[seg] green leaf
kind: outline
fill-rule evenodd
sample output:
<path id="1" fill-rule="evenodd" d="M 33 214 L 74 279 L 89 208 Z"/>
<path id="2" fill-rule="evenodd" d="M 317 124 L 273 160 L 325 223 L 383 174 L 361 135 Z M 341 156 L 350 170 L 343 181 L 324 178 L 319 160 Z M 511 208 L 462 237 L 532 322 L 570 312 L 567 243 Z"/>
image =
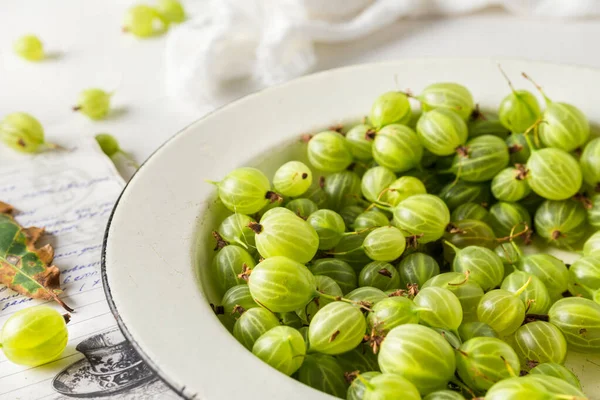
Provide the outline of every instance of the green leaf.
<path id="1" fill-rule="evenodd" d="M 56 266 L 50 265 L 54 256 L 54 251 L 49 244 L 37 249 L 34 245 L 45 230 L 41 228 L 33 227 L 24 228 L 15 221 L 12 215 L 13 207 L 0 201 L 0 283 L 4 284 L 13 290 L 30 298 L 55 301 L 68 311 L 74 311 L 57 297 L 62 291 L 60 287 L 60 271 Z"/>

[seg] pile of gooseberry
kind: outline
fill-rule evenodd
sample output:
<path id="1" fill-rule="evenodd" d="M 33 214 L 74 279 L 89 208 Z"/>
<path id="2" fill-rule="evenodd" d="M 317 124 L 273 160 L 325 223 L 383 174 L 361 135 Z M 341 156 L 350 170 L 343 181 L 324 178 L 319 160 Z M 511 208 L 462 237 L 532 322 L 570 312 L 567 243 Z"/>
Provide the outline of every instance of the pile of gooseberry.
<path id="1" fill-rule="evenodd" d="M 334 128 L 303 137 L 307 158 L 283 163 L 271 179 L 258 169 L 245 166 L 232 171 L 216 184 L 219 201 L 231 212 L 212 233 L 216 246 L 211 273 L 223 299 L 213 307 L 217 315 L 244 347 L 270 366 L 318 390 L 349 400 L 370 399 L 585 399 L 578 377 L 564 365 L 568 351 L 600 354 L 600 230 L 600 196 L 600 138 L 592 138 L 587 117 L 574 105 L 552 101 L 539 89 L 545 100 L 545 110 L 531 91 L 512 89 L 501 103 L 497 115 L 480 112 L 468 88 L 456 83 L 433 83 L 417 95 L 390 91 L 376 99 L 369 114 L 361 123 Z M 553 247 L 580 252 L 580 258 L 570 265 L 542 250 Z"/>

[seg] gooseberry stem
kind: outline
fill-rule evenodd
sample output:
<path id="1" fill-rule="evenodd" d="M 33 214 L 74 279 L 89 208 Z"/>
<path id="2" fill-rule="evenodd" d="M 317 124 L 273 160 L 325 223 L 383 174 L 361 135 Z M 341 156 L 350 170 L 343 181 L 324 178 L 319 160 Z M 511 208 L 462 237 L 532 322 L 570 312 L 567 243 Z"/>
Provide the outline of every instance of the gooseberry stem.
<path id="1" fill-rule="evenodd" d="M 508 260 L 513 268 L 513 273 L 515 268 L 512 264 L 518 260 L 512 260 L 511 256 L 508 253 L 506 248 L 505 247 L 505 243 L 501 243 L 500 245 L 505 253 L 505 255 Z M 516 246 L 512 240 L 510 242 L 513 248 L 518 252 L 519 252 L 519 250 Z"/>
<path id="2" fill-rule="evenodd" d="M 513 93 L 514 94 L 518 96 L 513 86 L 511 81 L 501 66 L 501 65 L 499 62 L 497 65 L 501 73 L 504 77 L 508 84 L 510 88 Z"/>
<path id="3" fill-rule="evenodd" d="M 376 202 L 382 204 L 391 206 L 391 204 L 383 202 L 381 202 L 381 197 L 386 193 L 390 191 L 392 192 L 396 192 L 397 190 L 393 188 L 388 188 L 390 187 L 383 189 L 378 196 Z"/>
<path id="4" fill-rule="evenodd" d="M 462 250 L 455 245 L 447 240 L 444 240 L 444 243 L 453 249 L 457 255 L 460 251 Z"/>
<path id="5" fill-rule="evenodd" d="M 358 198 L 357 201 L 357 205 L 361 205 L 367 207 L 371 205 L 371 203 L 361 198 Z"/>
<path id="6" fill-rule="evenodd" d="M 248 244 L 244 242 L 239 239 L 236 238 L 235 241 L 235 243 L 240 245 L 241 246 L 246 249 L 250 249 L 249 248 Z"/>
<path id="7" fill-rule="evenodd" d="M 360 374 L 361 373 L 356 373 L 356 379 L 360 380 L 361 383 L 371 390 L 374 390 L 374 386 L 364 379 Z"/>
<path id="8" fill-rule="evenodd" d="M 371 209 L 372 207 L 376 207 L 385 211 L 392 212 L 393 212 L 393 207 L 390 206 L 392 205 L 386 205 L 375 202 L 369 206 L 367 210 Z"/>
<path id="9" fill-rule="evenodd" d="M 332 255 L 346 255 L 358 250 L 362 249 L 362 246 L 361 246 L 354 249 L 343 252 L 328 252 L 325 254 Z"/>
<path id="10" fill-rule="evenodd" d="M 496 240 L 500 242 L 509 241 L 512 243 L 512 240 L 525 234 L 529 231 L 529 226 L 525 223 L 522 222 L 517 224 L 511 229 L 511 232 L 509 236 L 501 238 L 497 238 Z M 515 234 L 514 235 L 514 230 L 519 224 L 523 224 L 525 227 L 523 230 Z"/>
<path id="11" fill-rule="evenodd" d="M 513 240 L 509 240 L 509 242 L 513 248 L 516 252 L 517 254 L 521 254 L 521 250 L 519 248 Z"/>
<path id="12" fill-rule="evenodd" d="M 534 85 L 539 92 L 541 93 L 545 100 L 547 105 L 553 102 L 547 97 L 547 96 L 540 85 L 539 85 L 530 77 L 524 72 L 521 72 L 522 76 Z"/>
<path id="13" fill-rule="evenodd" d="M 465 274 L 465 279 L 457 283 L 448 283 L 449 286 L 460 286 L 468 282 L 470 275 L 470 270 L 466 270 L 464 274 Z"/>
<path id="14" fill-rule="evenodd" d="M 334 301 L 341 301 L 358 306 L 363 309 L 367 311 L 372 311 L 370 308 L 363 304 L 363 302 L 350 300 L 341 296 L 335 296 L 324 293 L 317 290 L 315 293 L 316 296 L 325 298 Z"/>
<path id="15" fill-rule="evenodd" d="M 530 283 L 532 279 L 532 278 L 530 275 L 529 277 L 525 284 L 514 293 L 514 295 L 518 297 L 521 293 L 522 294 L 524 290 L 525 291 L 527 287 Z"/>
<path id="16" fill-rule="evenodd" d="M 512 83 L 502 68 L 500 64 L 498 64 L 498 67 L 502 74 L 506 80 L 513 94 L 516 98 L 520 100 L 522 98 L 522 94 L 516 91 L 513 86 Z M 535 113 L 535 111 L 526 100 L 520 103 L 526 107 L 527 107 L 528 111 L 532 113 Z"/>
<path id="17" fill-rule="evenodd" d="M 461 354 L 462 356 L 467 357 L 468 357 L 468 353 L 458 347 L 453 347 L 455 346 L 450 343 L 449 343 L 453 349 Z"/>
<path id="18" fill-rule="evenodd" d="M 501 358 L 503 361 L 508 371 L 512 378 L 513 377 L 518 377 L 519 375 L 515 373 L 515 372 L 512 367 L 511 367 L 507 361 L 504 356 L 501 356 Z"/>
<path id="19" fill-rule="evenodd" d="M 375 230 L 373 229 L 379 228 L 375 226 L 373 227 L 368 227 L 357 231 L 349 232 L 345 232 L 340 235 L 345 236 L 359 235 L 368 231 Z M 357 248 L 348 252 L 356 251 L 362 247 L 359 247 Z M 328 253 L 331 254 L 339 254 L 341 255 L 343 253 Z"/>
<path id="20" fill-rule="evenodd" d="M 528 136 L 529 132 L 534 131 L 534 139 L 537 146 L 539 146 L 538 127 L 540 124 L 546 122 L 542 119 L 541 115 L 523 134 L 530 148 L 530 151 L 537 151 L 537 148 L 533 147 L 533 145 Z"/>

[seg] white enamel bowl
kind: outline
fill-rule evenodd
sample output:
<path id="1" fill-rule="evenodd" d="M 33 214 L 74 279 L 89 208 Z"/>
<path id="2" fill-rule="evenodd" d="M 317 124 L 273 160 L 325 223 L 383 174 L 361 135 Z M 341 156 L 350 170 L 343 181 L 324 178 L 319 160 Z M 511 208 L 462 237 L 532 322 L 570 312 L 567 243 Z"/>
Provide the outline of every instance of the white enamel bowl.
<path id="1" fill-rule="evenodd" d="M 582 109 L 595 124 L 600 123 L 600 70 L 512 60 L 472 59 L 422 59 L 351 67 L 315 74 L 251 95 L 222 108 L 189 126 L 166 143 L 149 158 L 129 183 L 118 201 L 107 229 L 103 261 L 104 285 L 113 311 L 123 332 L 153 369 L 183 397 L 212 400 L 237 399 L 276 399 L 301 400 L 333 398 L 286 377 L 262 362 L 241 346 L 227 331 L 210 308 L 209 303 L 220 303 L 208 273 L 214 242 L 209 235 L 222 217 L 222 207 L 214 203 L 214 187 L 204 180 L 218 180 L 235 167 L 255 164 L 271 175 L 275 167 L 298 153 L 297 141 L 300 134 L 314 131 L 339 122 L 354 120 L 368 113 L 373 100 L 385 91 L 409 88 L 417 93 L 428 84 L 441 81 L 454 81 L 467 85 L 482 108 L 495 109 L 509 88 L 496 66 L 499 61 L 517 87 L 532 88 L 519 74 L 524 70 L 541 83 L 552 98 L 573 103 Z M 587 393 L 600 399 L 600 359 L 584 355 L 571 356 L 569 365 L 583 380 Z"/>

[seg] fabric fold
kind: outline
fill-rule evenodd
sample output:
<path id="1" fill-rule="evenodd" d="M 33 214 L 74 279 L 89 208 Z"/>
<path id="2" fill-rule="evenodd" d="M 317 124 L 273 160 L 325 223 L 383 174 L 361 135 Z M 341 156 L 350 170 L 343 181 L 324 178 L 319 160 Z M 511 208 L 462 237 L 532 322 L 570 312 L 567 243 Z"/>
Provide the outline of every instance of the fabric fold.
<path id="1" fill-rule="evenodd" d="M 404 17 L 420 17 L 428 15 L 457 15 L 474 12 L 493 6 L 500 6 L 514 14 L 533 17 L 564 18 L 594 17 L 600 15 L 600 2 L 592 0 L 457 0 L 452 2 L 444 0 L 212 0 L 206 0 L 198 9 L 197 17 L 173 29 L 169 34 L 166 47 L 167 90 L 170 95 L 195 104 L 216 106 L 247 93 L 300 76 L 310 71 L 317 63 L 314 43 L 339 43 L 360 39 L 389 26 Z"/>

